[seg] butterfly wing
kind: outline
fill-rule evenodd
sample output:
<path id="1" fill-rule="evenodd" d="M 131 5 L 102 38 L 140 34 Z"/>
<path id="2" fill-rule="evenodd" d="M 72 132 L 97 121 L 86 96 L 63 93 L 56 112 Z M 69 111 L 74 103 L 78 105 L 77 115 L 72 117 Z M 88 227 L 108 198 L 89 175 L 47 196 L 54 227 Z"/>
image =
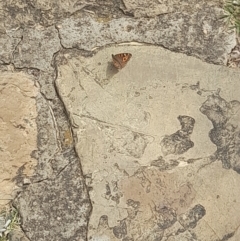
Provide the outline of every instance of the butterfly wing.
<path id="1" fill-rule="evenodd" d="M 132 56 L 132 54 L 128 53 L 118 53 L 120 54 L 112 55 L 113 63 L 113 65 L 118 69 L 122 69 L 130 59 Z"/>
<path id="2" fill-rule="evenodd" d="M 112 55 L 113 63 L 113 64 L 117 69 L 121 69 L 122 67 L 122 66 L 119 61 L 116 55 Z"/>

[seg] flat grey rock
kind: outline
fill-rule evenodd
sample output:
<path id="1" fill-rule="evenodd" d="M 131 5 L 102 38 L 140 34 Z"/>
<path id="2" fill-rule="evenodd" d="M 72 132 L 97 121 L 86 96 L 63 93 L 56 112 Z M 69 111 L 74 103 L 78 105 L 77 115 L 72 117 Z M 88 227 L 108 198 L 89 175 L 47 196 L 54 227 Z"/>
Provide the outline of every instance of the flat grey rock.
<path id="1" fill-rule="evenodd" d="M 231 183 L 231 190 L 226 188 L 230 176 L 235 180 L 239 180 L 239 151 L 238 138 L 240 117 L 239 112 L 240 105 L 239 94 L 240 85 L 239 78 L 239 71 L 205 63 L 195 58 L 174 53 L 157 47 L 133 45 L 101 49 L 94 57 L 81 57 L 70 51 L 58 56 L 58 77 L 55 82 L 59 93 L 68 111 L 76 139 L 76 151 L 81 158 L 83 171 L 87 179 L 93 210 L 89 221 L 88 240 L 156 240 L 167 240 L 167 237 L 175 235 L 176 239 L 187 240 L 195 237 L 199 240 L 213 240 L 232 232 L 239 220 L 235 214 L 239 204 L 229 202 L 229 196 L 232 200 L 238 200 L 238 192 L 237 183 Z M 111 62 L 111 53 L 131 53 L 132 57 L 125 67 L 118 71 Z M 225 208 L 221 209 L 220 205 L 231 205 L 231 209 Z M 213 220 L 223 219 L 223 226 Z M 227 228 L 224 223 L 230 223 Z M 224 180 L 219 179 L 220 175 Z"/>

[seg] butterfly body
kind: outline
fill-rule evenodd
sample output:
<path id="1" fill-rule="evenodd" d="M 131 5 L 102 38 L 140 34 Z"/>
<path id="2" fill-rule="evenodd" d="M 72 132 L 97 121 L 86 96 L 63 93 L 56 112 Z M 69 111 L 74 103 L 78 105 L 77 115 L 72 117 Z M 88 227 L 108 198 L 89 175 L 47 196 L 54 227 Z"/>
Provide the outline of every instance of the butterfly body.
<path id="1" fill-rule="evenodd" d="M 113 63 L 113 65 L 118 69 L 122 69 L 124 66 L 125 68 L 125 66 L 132 56 L 132 54 L 128 53 L 118 53 L 120 54 L 112 55 Z"/>

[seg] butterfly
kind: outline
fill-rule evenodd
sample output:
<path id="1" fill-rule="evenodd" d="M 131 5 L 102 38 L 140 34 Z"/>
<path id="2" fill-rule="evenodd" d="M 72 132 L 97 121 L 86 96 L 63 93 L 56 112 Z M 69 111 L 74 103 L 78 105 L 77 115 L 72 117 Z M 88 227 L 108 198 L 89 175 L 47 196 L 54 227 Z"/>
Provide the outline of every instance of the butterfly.
<path id="1" fill-rule="evenodd" d="M 124 66 L 125 68 L 125 66 L 132 56 L 132 54 L 130 53 L 121 53 L 114 55 L 112 53 L 113 65 L 118 69 L 122 69 Z"/>

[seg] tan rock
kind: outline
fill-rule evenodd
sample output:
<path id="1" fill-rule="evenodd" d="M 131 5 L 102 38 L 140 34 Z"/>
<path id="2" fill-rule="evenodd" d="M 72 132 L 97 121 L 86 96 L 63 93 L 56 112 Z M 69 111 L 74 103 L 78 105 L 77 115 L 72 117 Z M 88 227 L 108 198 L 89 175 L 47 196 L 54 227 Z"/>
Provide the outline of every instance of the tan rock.
<path id="1" fill-rule="evenodd" d="M 2 72 L 0 75 L 0 130 L 1 134 L 0 141 L 0 147 L 1 157 L 0 161 L 1 165 L 0 176 L 1 187 L 0 192 L 0 209 L 7 203 L 14 198 L 14 192 L 17 187 L 14 180 L 18 177 L 25 178 L 31 176 L 33 173 L 34 168 L 36 164 L 36 160 L 31 157 L 31 152 L 37 149 L 37 137 L 36 116 L 37 116 L 35 100 L 38 90 L 33 81 L 30 77 L 23 73 L 12 73 Z"/>

